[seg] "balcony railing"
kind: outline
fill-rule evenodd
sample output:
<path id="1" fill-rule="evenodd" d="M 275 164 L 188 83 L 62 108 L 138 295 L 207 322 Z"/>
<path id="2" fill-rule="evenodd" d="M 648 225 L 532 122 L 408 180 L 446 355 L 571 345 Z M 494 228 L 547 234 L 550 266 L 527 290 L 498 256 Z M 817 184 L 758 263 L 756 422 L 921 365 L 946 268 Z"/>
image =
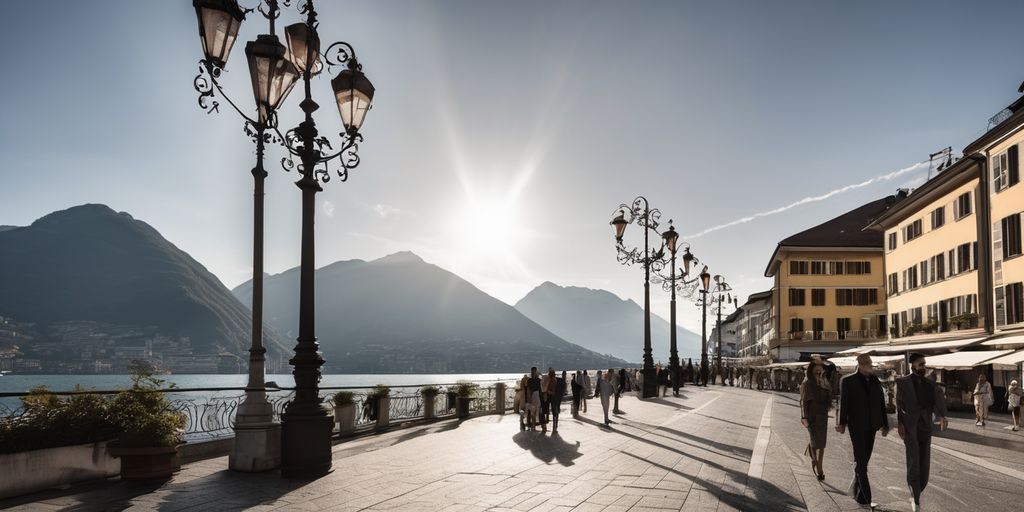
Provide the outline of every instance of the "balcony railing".
<path id="1" fill-rule="evenodd" d="M 237 410 L 245 398 L 244 387 L 227 388 L 163 389 L 158 391 L 167 397 L 171 409 L 185 416 L 184 438 L 188 441 L 196 441 L 234 436 L 233 426 Z M 388 403 L 389 415 L 388 426 L 425 418 L 424 397 L 420 390 L 428 384 L 391 386 Z M 376 418 L 371 418 L 366 398 L 373 389 L 364 387 L 322 387 L 320 398 L 326 409 L 332 406 L 332 397 L 338 390 L 352 391 L 355 404 L 355 423 L 357 431 L 377 428 Z M 512 410 L 515 381 L 474 381 L 478 386 L 471 408 L 472 413 L 498 413 L 496 385 L 500 383 L 507 386 L 504 410 Z M 27 393 L 0 393 L 0 421 L 17 421 L 26 415 L 20 399 Z M 440 388 L 441 392 L 431 398 L 435 401 L 434 416 L 438 418 L 455 417 L 455 394 L 444 389 L 455 384 L 429 384 Z M 268 388 L 267 397 L 273 408 L 274 420 L 280 422 L 280 416 L 294 396 L 294 390 L 289 388 Z M 115 390 L 90 390 L 86 391 L 52 391 L 52 395 L 63 396 L 90 394 L 111 396 L 119 392 Z"/>
<path id="2" fill-rule="evenodd" d="M 787 339 L 791 341 L 828 341 L 867 340 L 884 339 L 886 336 L 881 330 L 850 330 L 848 331 L 799 331 L 787 333 Z"/>

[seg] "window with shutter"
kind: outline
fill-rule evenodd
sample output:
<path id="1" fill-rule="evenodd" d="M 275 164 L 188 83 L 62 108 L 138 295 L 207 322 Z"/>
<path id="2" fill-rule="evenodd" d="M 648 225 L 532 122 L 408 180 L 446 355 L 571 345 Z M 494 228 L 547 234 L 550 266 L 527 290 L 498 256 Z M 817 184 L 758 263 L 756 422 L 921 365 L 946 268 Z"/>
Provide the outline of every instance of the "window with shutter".
<path id="1" fill-rule="evenodd" d="M 971 214 L 972 212 L 972 201 L 971 192 L 965 192 L 958 197 L 955 206 L 954 216 L 957 221 Z"/>
<path id="2" fill-rule="evenodd" d="M 1014 214 L 1002 219 L 1001 224 L 1002 259 L 1007 259 L 1020 255 L 1022 251 L 1021 244 L 1021 233 L 1020 214 Z"/>
<path id="3" fill-rule="evenodd" d="M 992 186 L 993 193 L 997 193 L 1008 187 L 1009 171 L 1008 152 L 1004 152 L 994 156 L 991 164 Z"/>
<path id="4" fill-rule="evenodd" d="M 1024 322 L 1024 283 L 1019 282 L 1010 284 L 1005 287 L 1005 295 L 1006 325 L 1012 325 Z"/>
<path id="5" fill-rule="evenodd" d="M 1019 182 L 1018 145 L 1009 147 L 1007 152 L 1008 156 L 1007 184 L 1006 187 L 1011 187 Z"/>
<path id="6" fill-rule="evenodd" d="M 934 230 L 944 225 L 945 217 L 945 207 L 939 207 L 931 212 L 931 229 Z"/>
<path id="7" fill-rule="evenodd" d="M 888 249 L 891 251 L 896 249 L 897 245 L 897 236 L 896 232 L 891 232 L 888 236 Z"/>

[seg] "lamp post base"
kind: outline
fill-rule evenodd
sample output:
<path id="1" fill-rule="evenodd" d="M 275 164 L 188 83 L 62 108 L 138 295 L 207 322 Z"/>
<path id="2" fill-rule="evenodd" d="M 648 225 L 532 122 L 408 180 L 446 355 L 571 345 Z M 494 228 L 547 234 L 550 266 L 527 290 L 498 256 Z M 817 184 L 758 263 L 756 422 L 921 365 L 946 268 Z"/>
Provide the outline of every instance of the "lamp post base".
<path id="1" fill-rule="evenodd" d="M 278 468 L 281 464 L 281 425 L 273 422 L 263 423 L 236 423 L 234 429 L 235 433 L 234 446 L 232 452 L 229 456 L 229 466 L 231 470 L 242 472 L 260 472 Z"/>
<path id="2" fill-rule="evenodd" d="M 642 399 L 657 398 L 659 394 L 658 391 L 658 384 L 655 369 L 643 369 Z"/>
<path id="3" fill-rule="evenodd" d="M 285 478 L 304 479 L 313 479 L 329 474 L 332 466 L 331 437 L 333 426 L 333 416 L 325 414 L 301 415 L 285 413 L 282 417 L 281 446 L 282 455 L 281 473 Z"/>

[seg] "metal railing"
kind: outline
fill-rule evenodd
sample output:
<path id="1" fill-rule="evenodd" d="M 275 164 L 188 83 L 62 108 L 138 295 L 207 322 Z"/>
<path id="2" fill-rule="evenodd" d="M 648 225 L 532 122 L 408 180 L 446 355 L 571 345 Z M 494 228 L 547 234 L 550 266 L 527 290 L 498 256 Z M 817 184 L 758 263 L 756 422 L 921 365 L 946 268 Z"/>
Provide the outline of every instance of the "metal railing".
<path id="1" fill-rule="evenodd" d="M 245 398 L 244 387 L 220 387 L 216 388 L 161 389 L 156 391 L 165 394 L 170 405 L 169 409 L 185 416 L 184 436 L 187 442 L 234 436 L 233 423 L 238 409 Z M 388 400 L 389 426 L 425 418 L 425 398 L 420 390 L 428 384 L 391 386 Z M 373 387 L 321 387 L 321 401 L 328 410 L 333 406 L 332 398 L 335 393 L 343 390 L 352 392 L 355 406 L 355 426 L 357 431 L 373 430 L 377 423 L 376 417 L 371 417 L 371 405 L 367 402 Z M 510 411 L 512 404 L 511 395 L 514 391 L 514 381 L 474 381 L 478 386 L 471 408 L 472 413 L 496 413 L 496 384 L 503 383 L 507 385 L 505 409 Z M 0 393 L 0 421 L 17 421 L 26 414 L 20 399 L 29 393 Z M 429 384 L 442 389 L 434 398 L 434 416 L 438 418 L 454 417 L 456 407 L 454 393 L 445 391 L 452 384 Z M 272 406 L 275 421 L 280 421 L 281 415 L 294 396 L 294 388 L 267 388 L 267 397 Z M 47 391 L 59 397 L 87 394 L 111 396 L 121 392 L 116 390 L 87 390 L 83 391 Z"/>
<path id="2" fill-rule="evenodd" d="M 885 334 L 878 330 L 860 330 L 838 331 L 799 331 L 787 333 L 787 339 L 791 341 L 833 341 L 856 340 L 869 340 L 885 338 Z"/>

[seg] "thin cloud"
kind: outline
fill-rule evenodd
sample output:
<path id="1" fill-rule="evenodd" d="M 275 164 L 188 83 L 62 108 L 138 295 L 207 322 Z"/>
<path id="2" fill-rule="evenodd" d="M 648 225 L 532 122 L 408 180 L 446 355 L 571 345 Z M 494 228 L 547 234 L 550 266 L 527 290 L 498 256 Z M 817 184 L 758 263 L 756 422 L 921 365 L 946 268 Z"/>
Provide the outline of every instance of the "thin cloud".
<path id="1" fill-rule="evenodd" d="M 329 217 L 333 217 L 335 210 L 335 206 L 332 202 L 328 200 L 323 200 L 323 209 L 325 213 Z"/>
<path id="2" fill-rule="evenodd" d="M 373 208 L 377 215 L 383 219 L 399 215 L 402 211 L 398 208 L 390 205 L 384 204 L 376 204 Z"/>
<path id="3" fill-rule="evenodd" d="M 910 166 L 879 176 L 874 177 L 859 183 L 847 185 L 817 196 L 810 196 L 778 208 L 753 214 L 727 223 L 714 226 L 698 233 L 684 236 L 688 239 L 697 238 L 713 232 L 753 221 L 757 219 L 782 213 L 802 205 L 826 200 L 834 196 L 881 182 L 889 181 L 899 177 L 928 167 L 929 163 L 925 161 L 916 163 Z"/>

